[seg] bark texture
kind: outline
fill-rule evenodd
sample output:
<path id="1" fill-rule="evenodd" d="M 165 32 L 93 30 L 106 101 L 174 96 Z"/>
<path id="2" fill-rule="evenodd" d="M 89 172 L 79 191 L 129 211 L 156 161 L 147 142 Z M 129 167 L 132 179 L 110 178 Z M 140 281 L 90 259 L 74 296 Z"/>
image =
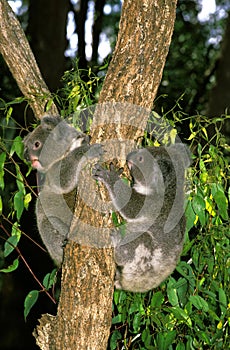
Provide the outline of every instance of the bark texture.
<path id="1" fill-rule="evenodd" d="M 112 60 L 110 64 L 100 97 L 100 102 L 111 101 L 126 102 L 142 106 L 142 107 L 151 108 L 161 80 L 163 70 L 171 41 L 175 20 L 177 0 L 125 0 L 123 5 L 119 31 L 116 45 Z"/>
<path id="2" fill-rule="evenodd" d="M 19 87 L 22 92 L 27 99 L 36 117 L 41 117 L 44 113 L 46 105 L 51 95 L 42 77 L 39 69 L 24 32 L 14 13 L 6 0 L 0 0 L 0 51 Z M 51 114 L 57 114 L 57 107 L 53 104 L 48 112 Z"/>

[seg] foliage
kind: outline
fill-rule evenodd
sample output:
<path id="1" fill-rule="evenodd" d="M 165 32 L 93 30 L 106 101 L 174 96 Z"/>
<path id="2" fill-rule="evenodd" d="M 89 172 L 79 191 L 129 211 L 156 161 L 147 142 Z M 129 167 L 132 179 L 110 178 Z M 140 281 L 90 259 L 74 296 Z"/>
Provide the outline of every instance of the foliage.
<path id="1" fill-rule="evenodd" d="M 230 317 L 229 313 L 230 305 L 228 298 L 229 294 L 230 251 L 229 242 L 229 202 L 230 198 L 229 181 L 229 167 L 227 158 L 225 154 L 229 149 L 220 131 L 222 124 L 222 118 L 211 121 L 207 118 L 199 115 L 192 118 L 187 118 L 184 113 L 171 110 L 174 119 L 170 121 L 173 132 L 168 136 L 171 140 L 175 137 L 174 132 L 183 119 L 188 119 L 190 132 L 188 141 L 194 154 L 193 164 L 187 178 L 191 185 L 187 191 L 186 215 L 187 219 L 187 230 L 183 254 L 175 272 L 155 290 L 148 293 L 127 293 L 123 291 L 114 291 L 113 319 L 108 349 L 163 349 L 167 350 L 214 349 L 228 349 L 228 344 Z M 6 205 L 4 196 L 0 196 L 1 221 L 0 226 L 4 234 L 5 241 L 3 254 L 6 261 L 6 267 L 1 269 L 1 273 L 10 273 L 20 268 L 21 261 L 31 270 L 18 246 L 20 240 L 25 238 L 30 239 L 21 229 L 20 221 L 24 213 L 30 206 L 32 196 L 36 196 L 34 189 L 28 185 L 24 167 L 30 172 L 22 157 L 23 144 L 21 136 L 17 136 L 6 146 L 1 138 L 0 171 L 0 190 L 4 190 L 6 186 L 5 178 L 7 174 L 14 178 L 15 185 L 9 201 L 10 212 L 6 215 L 5 210 Z M 93 93 L 87 90 L 88 85 L 81 77 L 79 72 L 72 71 L 65 76 L 67 80 L 66 95 L 62 107 L 62 115 L 69 113 L 75 108 L 91 105 L 94 101 Z M 24 316 L 25 320 L 41 293 L 46 293 L 54 303 L 53 290 L 56 279 L 56 269 L 45 276 L 42 282 L 31 272 L 39 288 L 29 292 L 25 298 L 24 307 Z M 209 140 L 207 130 L 211 126 L 214 131 L 213 139 Z M 98 87 L 99 80 L 92 75 L 92 86 Z M 10 232 L 6 227 L 5 223 L 12 225 Z M 146 144 L 151 144 L 152 140 L 146 139 Z M 10 113 L 8 113 L 8 122 L 10 122 Z"/>

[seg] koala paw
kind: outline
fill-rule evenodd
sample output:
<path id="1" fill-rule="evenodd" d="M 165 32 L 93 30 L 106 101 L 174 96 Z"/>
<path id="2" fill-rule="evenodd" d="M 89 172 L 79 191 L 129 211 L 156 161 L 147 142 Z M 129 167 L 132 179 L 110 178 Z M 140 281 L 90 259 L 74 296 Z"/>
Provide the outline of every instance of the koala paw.
<path id="1" fill-rule="evenodd" d="M 116 229 L 112 230 L 110 237 L 111 237 L 112 246 L 115 248 L 118 246 L 119 246 L 120 240 L 121 242 L 122 237 L 119 230 L 115 228 Z"/>
<path id="2" fill-rule="evenodd" d="M 93 175 L 94 179 L 98 180 L 106 184 L 114 184 L 118 179 L 119 181 L 119 175 L 122 173 L 123 169 L 124 168 L 122 168 L 117 171 L 113 164 L 111 162 L 108 170 L 104 168 L 99 164 L 96 164 L 93 170 Z"/>
<path id="3" fill-rule="evenodd" d="M 87 151 L 87 156 L 88 158 L 92 158 L 101 157 L 105 152 L 105 150 L 104 150 L 102 145 L 100 144 L 95 144 L 89 147 L 91 148 Z"/>

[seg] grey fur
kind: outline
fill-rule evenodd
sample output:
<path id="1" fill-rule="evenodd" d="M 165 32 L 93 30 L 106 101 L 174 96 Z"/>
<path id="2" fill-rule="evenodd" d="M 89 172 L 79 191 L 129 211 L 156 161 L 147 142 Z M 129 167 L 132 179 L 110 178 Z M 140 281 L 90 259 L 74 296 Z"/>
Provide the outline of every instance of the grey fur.
<path id="1" fill-rule="evenodd" d="M 94 171 L 94 178 L 104 183 L 109 193 L 115 209 L 122 215 L 126 222 L 124 229 L 117 229 L 112 232 L 112 239 L 115 251 L 115 260 L 117 267 L 115 288 L 136 292 L 145 292 L 156 287 L 174 271 L 183 247 L 185 227 L 184 206 L 184 173 L 190 162 L 189 152 L 183 144 L 176 144 L 168 147 L 152 147 L 131 152 L 127 157 L 127 163 L 133 179 L 133 186 L 129 187 L 119 176 L 122 171 L 116 171 L 111 164 L 109 171 L 97 165 Z"/>
<path id="2" fill-rule="evenodd" d="M 34 169 L 37 169 L 38 175 L 39 195 L 36 204 L 36 213 L 38 229 L 42 239 L 51 257 L 57 265 L 61 264 L 63 257 L 63 246 L 68 234 L 73 215 L 74 199 L 78 181 L 78 177 L 81 170 L 88 158 L 98 157 L 102 153 L 102 149 L 100 145 L 94 145 L 90 146 L 88 138 L 84 133 L 78 131 L 69 125 L 58 116 L 44 116 L 41 121 L 41 124 L 32 132 L 27 135 L 24 140 L 24 158 L 31 162 Z"/>

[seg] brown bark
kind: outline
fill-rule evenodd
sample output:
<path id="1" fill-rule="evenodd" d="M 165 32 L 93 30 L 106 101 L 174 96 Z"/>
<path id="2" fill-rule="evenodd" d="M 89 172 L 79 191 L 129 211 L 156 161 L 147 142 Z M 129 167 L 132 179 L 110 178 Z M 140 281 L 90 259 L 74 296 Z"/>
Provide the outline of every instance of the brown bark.
<path id="1" fill-rule="evenodd" d="M 125 0 L 123 5 L 117 42 L 111 63 L 110 63 L 107 74 L 100 97 L 100 102 L 110 101 L 127 102 L 151 109 L 157 92 L 162 76 L 162 74 L 169 48 L 173 31 L 175 19 L 176 0 L 138 0 L 134 1 L 130 0 Z"/>
<path id="2" fill-rule="evenodd" d="M 41 117 L 44 113 L 45 107 L 51 96 L 51 95 L 42 77 L 25 35 L 18 20 L 15 16 L 11 8 L 6 0 L 0 0 L 0 51 L 19 87 L 22 92 L 27 99 L 36 117 Z M 57 109 L 54 103 L 49 111 L 50 114 L 57 114 Z"/>

